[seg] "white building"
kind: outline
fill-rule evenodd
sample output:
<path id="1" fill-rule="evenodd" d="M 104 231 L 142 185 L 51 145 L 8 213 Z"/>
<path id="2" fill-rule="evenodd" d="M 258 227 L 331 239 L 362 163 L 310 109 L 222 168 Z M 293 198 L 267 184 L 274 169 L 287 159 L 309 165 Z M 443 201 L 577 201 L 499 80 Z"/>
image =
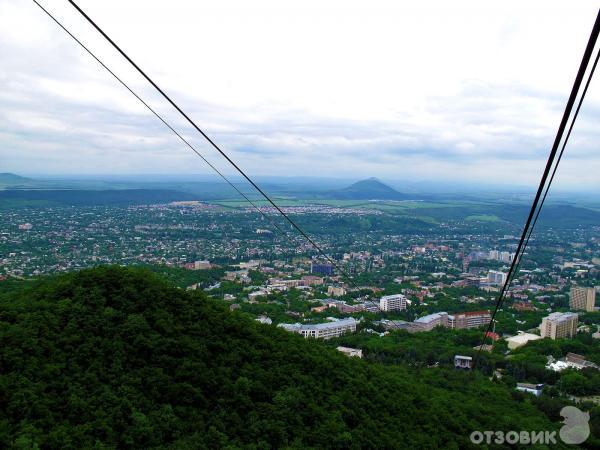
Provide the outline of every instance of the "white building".
<path id="1" fill-rule="evenodd" d="M 493 284 L 500 285 L 504 285 L 506 281 L 507 275 L 507 273 L 499 271 L 491 270 L 489 271 L 488 272 L 488 282 Z"/>
<path id="2" fill-rule="evenodd" d="M 259 297 L 265 297 L 269 295 L 269 292 L 268 292 L 264 290 L 257 290 L 259 291 L 255 291 L 248 294 L 248 299 L 251 300 L 255 300 Z"/>
<path id="3" fill-rule="evenodd" d="M 415 320 L 414 323 L 420 327 L 424 331 L 430 331 L 438 326 L 448 327 L 448 314 L 445 312 L 438 312 L 440 313 L 435 313 L 424 316 Z"/>
<path id="4" fill-rule="evenodd" d="M 557 361 L 550 357 L 546 368 L 558 372 L 570 368 L 578 370 L 589 368 L 592 368 L 598 370 L 600 369 L 598 365 L 586 360 L 584 356 L 569 352 L 565 357 Z"/>
<path id="5" fill-rule="evenodd" d="M 409 302 L 406 297 L 402 294 L 396 294 L 384 296 L 380 298 L 379 306 L 381 311 L 398 311 L 406 309 Z"/>
<path id="6" fill-rule="evenodd" d="M 508 347 L 511 351 L 526 344 L 530 341 L 537 340 L 541 339 L 541 336 L 535 334 L 522 332 L 520 330 L 519 334 L 505 339 L 507 341 Z"/>
<path id="7" fill-rule="evenodd" d="M 471 369 L 473 364 L 472 357 L 468 356 L 459 355 L 455 355 L 454 362 L 454 364 L 455 368 L 460 369 Z"/>
<path id="8" fill-rule="evenodd" d="M 294 324 L 279 324 L 278 326 L 290 332 L 294 332 L 300 334 L 306 338 L 318 338 L 327 339 L 340 336 L 347 333 L 355 332 L 358 321 L 352 318 L 346 318 L 337 321 L 317 324 L 302 324 L 298 323 Z"/>
<path id="9" fill-rule="evenodd" d="M 272 324 L 272 319 L 267 316 L 262 315 L 254 319 L 258 322 L 269 325 Z"/>
<path id="10" fill-rule="evenodd" d="M 539 384 L 521 383 L 517 383 L 516 390 L 520 391 L 525 392 L 531 393 L 539 397 L 542 393 L 544 384 Z"/>
<path id="11" fill-rule="evenodd" d="M 355 357 L 362 358 L 362 349 L 358 349 L 340 346 L 336 347 L 336 349 L 344 354 L 349 357 Z"/>
<path id="12" fill-rule="evenodd" d="M 545 317 L 544 317 L 540 326 L 540 331 L 542 338 L 548 337 L 552 339 L 571 338 L 577 333 L 578 314 L 569 312 L 565 313 L 555 312 Z"/>

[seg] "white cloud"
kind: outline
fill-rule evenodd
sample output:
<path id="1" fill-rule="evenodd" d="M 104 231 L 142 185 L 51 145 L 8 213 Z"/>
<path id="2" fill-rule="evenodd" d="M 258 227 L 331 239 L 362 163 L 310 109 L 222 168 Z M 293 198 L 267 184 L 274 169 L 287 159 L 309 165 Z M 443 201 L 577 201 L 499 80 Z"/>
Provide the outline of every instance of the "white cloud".
<path id="1" fill-rule="evenodd" d="M 422 1 L 415 5 L 391 1 L 222 1 L 218 2 L 82 0 L 78 3 L 251 175 L 379 176 L 384 178 L 537 183 L 597 11 L 596 2 L 504 1 Z M 32 1 L 1 0 L 0 29 L 0 153 L 1 170 L 23 173 L 198 172 L 205 170 L 200 161 L 37 8 Z M 65 1 L 43 1 L 56 16 L 199 147 L 221 169 L 231 172 L 224 163 Z M 600 113 L 600 89 L 593 83 L 556 181 L 568 185 L 599 187 L 600 179 L 590 170 L 599 168 L 597 119 Z"/>

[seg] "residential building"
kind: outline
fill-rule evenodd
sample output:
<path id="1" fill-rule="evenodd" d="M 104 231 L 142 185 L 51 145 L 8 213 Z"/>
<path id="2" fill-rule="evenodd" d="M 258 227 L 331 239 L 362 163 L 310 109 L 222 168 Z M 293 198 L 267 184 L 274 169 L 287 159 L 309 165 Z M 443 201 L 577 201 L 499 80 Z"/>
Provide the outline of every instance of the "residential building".
<path id="1" fill-rule="evenodd" d="M 581 355 L 570 352 L 565 356 L 564 360 L 575 368 L 579 369 L 588 368 L 593 368 L 598 369 L 598 365 L 594 364 L 593 362 L 587 361 L 585 357 Z"/>
<path id="2" fill-rule="evenodd" d="M 487 326 L 491 319 L 491 315 L 489 311 L 473 311 L 471 312 L 458 313 L 453 315 L 448 315 L 448 327 L 455 329 L 464 329 L 477 328 L 485 325 Z"/>
<path id="3" fill-rule="evenodd" d="M 576 333 L 578 321 L 578 314 L 569 312 L 565 313 L 555 312 L 543 318 L 540 328 L 541 337 L 544 338 L 558 339 L 563 338 L 572 338 Z"/>
<path id="4" fill-rule="evenodd" d="M 323 278 L 315 276 L 305 276 L 301 279 L 287 279 L 271 278 L 269 281 L 269 286 L 283 286 L 287 289 L 292 288 L 306 287 L 310 286 L 321 285 L 323 284 Z"/>
<path id="5" fill-rule="evenodd" d="M 403 294 L 396 294 L 384 296 L 380 298 L 380 310 L 384 312 L 405 310 L 407 308 L 407 304 L 408 300 Z"/>
<path id="6" fill-rule="evenodd" d="M 506 251 L 500 252 L 499 259 L 501 262 L 508 263 L 512 262 L 513 256 L 514 258 L 514 253 L 510 253 Z"/>
<path id="7" fill-rule="evenodd" d="M 481 278 L 472 276 L 468 276 L 470 277 L 466 277 L 464 281 L 466 286 L 479 287 L 481 283 Z M 487 279 L 483 279 L 484 281 Z"/>
<path id="8" fill-rule="evenodd" d="M 588 287 L 572 286 L 570 292 L 570 300 L 569 305 L 571 310 L 582 310 L 590 312 L 594 310 L 596 290 L 592 287 Z"/>
<path id="9" fill-rule="evenodd" d="M 239 265 L 240 269 L 256 269 L 261 265 L 262 261 L 258 260 L 249 260 L 251 261 L 244 262 L 240 262 Z"/>
<path id="10" fill-rule="evenodd" d="M 350 313 L 359 312 L 364 310 L 363 304 L 349 305 L 343 301 L 336 300 L 332 300 L 327 303 L 328 308 L 336 308 L 340 311 L 344 313 Z"/>
<path id="11" fill-rule="evenodd" d="M 518 311 L 535 311 L 537 308 L 531 302 L 527 301 L 528 302 L 517 302 L 513 303 L 512 308 Z"/>
<path id="12" fill-rule="evenodd" d="M 349 357 L 355 357 L 362 358 L 362 349 L 358 349 L 340 346 L 336 347 L 336 349 Z"/>
<path id="13" fill-rule="evenodd" d="M 255 291 L 248 294 L 248 299 L 251 300 L 255 300 L 259 297 L 265 297 L 270 294 L 266 291 L 261 289 L 262 290 Z"/>
<path id="14" fill-rule="evenodd" d="M 571 368 L 576 370 L 587 369 L 594 369 L 599 370 L 600 368 L 598 365 L 590 361 L 587 361 L 584 356 L 570 352 L 565 356 L 565 357 L 557 361 L 550 357 L 548 363 L 546 366 L 547 369 L 553 370 L 559 372 L 565 369 Z"/>
<path id="15" fill-rule="evenodd" d="M 311 263 L 311 273 L 321 274 L 322 275 L 329 276 L 333 275 L 333 266 L 330 264 L 321 264 Z"/>
<path id="16" fill-rule="evenodd" d="M 334 337 L 338 337 L 344 334 L 354 332 L 356 331 L 357 321 L 352 318 L 346 318 L 337 321 L 317 324 L 302 324 L 298 323 L 294 324 L 279 324 L 278 326 L 290 332 L 294 332 L 300 334 L 306 338 L 316 338 L 329 339 Z"/>
<path id="17" fill-rule="evenodd" d="M 492 284 L 501 285 L 505 284 L 507 275 L 505 272 L 504 272 L 492 270 L 488 271 L 488 282 Z"/>
<path id="18" fill-rule="evenodd" d="M 267 316 L 261 315 L 262 316 L 258 316 L 255 320 L 263 324 L 267 324 L 268 325 L 272 324 L 272 319 Z"/>
<path id="19" fill-rule="evenodd" d="M 517 383 L 516 390 L 520 391 L 525 392 L 531 393 L 539 397 L 542 393 L 544 384 L 539 384 L 521 383 Z"/>
<path id="20" fill-rule="evenodd" d="M 471 369 L 473 364 L 472 357 L 468 356 L 459 355 L 455 355 L 454 362 L 454 364 L 455 368 L 460 369 Z"/>
<path id="21" fill-rule="evenodd" d="M 327 292 L 327 294 L 331 296 L 336 297 L 342 296 L 346 294 L 346 289 L 343 287 L 333 286 L 329 286 Z"/>
<path id="22" fill-rule="evenodd" d="M 439 326 L 448 327 L 448 314 L 445 312 L 437 312 L 439 313 L 430 314 L 417 319 L 413 322 L 417 325 L 424 331 L 430 331 Z"/>
<path id="23" fill-rule="evenodd" d="M 323 278 L 321 277 L 315 276 L 311 276 L 307 275 L 302 277 L 302 286 L 313 286 L 322 285 L 323 283 Z"/>

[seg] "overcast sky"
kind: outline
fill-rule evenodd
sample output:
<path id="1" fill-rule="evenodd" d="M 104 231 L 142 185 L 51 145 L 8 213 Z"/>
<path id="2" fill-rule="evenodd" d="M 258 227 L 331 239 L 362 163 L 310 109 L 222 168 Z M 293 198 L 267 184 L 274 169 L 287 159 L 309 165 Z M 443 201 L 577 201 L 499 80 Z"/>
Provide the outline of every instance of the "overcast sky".
<path id="1" fill-rule="evenodd" d="M 82 0 L 78 2 L 180 105 L 249 175 L 310 175 L 359 178 L 373 176 L 394 180 L 469 181 L 497 184 L 537 184 L 598 9 L 595 1 L 350 1 L 286 1 Z M 209 173 L 203 163 L 57 26 L 30 0 L 0 0 L 0 172 L 51 174 Z M 79 16 L 66 0 L 38 0 L 181 131 L 216 165 L 230 173 L 226 165 Z M 593 82 L 556 180 L 562 187 L 600 188 L 600 81 Z"/>

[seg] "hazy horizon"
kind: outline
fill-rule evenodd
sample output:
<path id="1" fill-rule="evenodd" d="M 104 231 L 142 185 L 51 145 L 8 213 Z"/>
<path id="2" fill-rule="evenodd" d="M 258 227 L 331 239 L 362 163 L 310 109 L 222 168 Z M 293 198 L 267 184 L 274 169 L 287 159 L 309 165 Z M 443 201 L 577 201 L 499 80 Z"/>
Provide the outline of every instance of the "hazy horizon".
<path id="1" fill-rule="evenodd" d="M 535 193 L 537 186 L 531 185 L 498 184 L 494 183 L 473 183 L 454 181 L 415 181 L 376 177 L 354 177 L 296 176 L 292 175 L 284 176 L 258 176 L 252 177 L 260 184 L 278 184 L 284 187 L 298 187 L 311 185 L 312 190 L 346 187 L 356 182 L 371 179 L 375 179 L 401 192 L 414 193 L 429 193 L 468 194 L 472 195 L 493 193 L 531 195 Z M 10 173 L 14 175 L 41 181 L 98 181 L 113 183 L 123 182 L 138 183 L 200 183 L 227 184 L 224 180 L 215 174 L 138 173 L 120 174 L 101 173 L 91 174 L 61 174 L 39 173 Z M 593 196 L 600 193 L 600 188 L 593 190 L 579 190 L 553 186 L 549 200 L 554 196 L 576 195 L 580 197 Z M 236 184 L 248 184 L 241 175 L 229 174 L 227 179 Z"/>

